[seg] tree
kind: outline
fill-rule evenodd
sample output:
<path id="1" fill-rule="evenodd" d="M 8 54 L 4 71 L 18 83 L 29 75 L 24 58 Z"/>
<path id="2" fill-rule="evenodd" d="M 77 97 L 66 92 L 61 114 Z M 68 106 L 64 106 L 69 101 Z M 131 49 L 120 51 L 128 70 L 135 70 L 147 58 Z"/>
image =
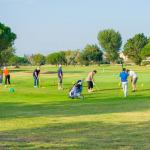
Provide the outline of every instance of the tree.
<path id="1" fill-rule="evenodd" d="M 0 66 L 1 66 L 7 63 L 8 62 L 10 57 L 14 54 L 15 50 L 13 47 L 14 42 L 16 38 L 16 34 L 12 32 L 10 28 L 1 23 L 0 24 Z"/>
<path id="2" fill-rule="evenodd" d="M 12 56 L 9 60 L 9 64 L 13 66 L 19 67 L 19 65 L 26 65 L 30 64 L 26 57 L 24 56 L 25 57 L 20 57 L 16 55 Z"/>
<path id="3" fill-rule="evenodd" d="M 132 38 L 128 40 L 127 41 L 125 45 L 124 46 L 124 54 L 130 58 L 135 64 L 140 65 L 141 65 L 142 59 L 141 53 L 143 48 L 144 48 L 144 47 L 148 42 L 148 40 L 146 36 L 142 33 L 141 34 L 137 34 Z"/>
<path id="4" fill-rule="evenodd" d="M 41 54 L 36 54 L 32 55 L 33 66 L 34 65 L 44 65 L 45 63 L 45 56 Z"/>
<path id="5" fill-rule="evenodd" d="M 102 62 L 102 56 L 103 54 L 99 47 L 95 44 L 96 45 L 88 45 L 90 44 L 86 45 L 86 46 L 82 52 L 81 57 L 81 59 L 84 65 L 85 64 L 86 65 L 96 63 L 94 64 L 99 63 L 100 63 L 101 60 Z"/>
<path id="6" fill-rule="evenodd" d="M 145 58 L 150 57 L 150 39 L 148 43 L 148 44 L 144 46 L 144 47 L 141 52 L 141 55 L 142 59 L 147 59 Z"/>
<path id="7" fill-rule="evenodd" d="M 73 51 L 69 50 L 68 51 L 64 51 L 67 65 L 75 65 L 80 63 L 80 50 L 77 50 Z"/>
<path id="8" fill-rule="evenodd" d="M 113 63 L 117 61 L 118 57 L 119 57 L 118 52 L 119 51 L 122 44 L 122 39 L 120 33 L 115 31 L 112 29 L 108 29 L 106 30 L 100 31 L 98 34 L 98 39 L 99 43 L 102 48 L 106 53 L 106 57 L 109 62 L 113 62 Z"/>
<path id="9" fill-rule="evenodd" d="M 49 64 L 55 65 L 62 64 L 66 64 L 66 61 L 65 54 L 62 50 L 61 52 L 55 52 L 51 54 L 49 54 L 46 58 L 46 63 Z"/>

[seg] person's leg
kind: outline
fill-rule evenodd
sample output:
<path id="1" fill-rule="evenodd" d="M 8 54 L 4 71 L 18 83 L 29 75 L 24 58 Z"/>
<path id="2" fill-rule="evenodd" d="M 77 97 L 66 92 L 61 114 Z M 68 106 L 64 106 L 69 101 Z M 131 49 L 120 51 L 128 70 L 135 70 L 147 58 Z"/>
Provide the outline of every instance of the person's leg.
<path id="1" fill-rule="evenodd" d="M 125 82 L 122 82 L 122 86 L 124 95 L 125 98 L 126 96 L 126 92 L 125 89 L 126 91 L 125 86 Z"/>
<path id="2" fill-rule="evenodd" d="M 34 87 L 36 87 L 36 77 L 32 77 L 34 78 Z"/>
<path id="3" fill-rule="evenodd" d="M 137 79 L 139 78 L 134 78 L 132 82 L 132 91 L 135 92 L 136 88 Z"/>
<path id="4" fill-rule="evenodd" d="M 91 91 L 93 91 L 93 82 L 91 80 L 90 85 L 91 87 Z"/>
<path id="5" fill-rule="evenodd" d="M 90 81 L 87 81 L 88 91 L 88 92 L 92 92 L 90 90 Z"/>
<path id="6" fill-rule="evenodd" d="M 91 91 L 92 93 L 93 85 L 92 81 L 87 81 L 88 85 L 88 90 L 89 94 Z"/>
<path id="7" fill-rule="evenodd" d="M 2 75 L 0 75 L 0 84 L 2 84 Z"/>
<path id="8" fill-rule="evenodd" d="M 126 81 L 125 86 L 125 97 L 127 97 L 128 93 L 128 83 Z"/>
<path id="9" fill-rule="evenodd" d="M 58 90 L 62 89 L 62 78 L 59 77 L 58 80 Z"/>
<path id="10" fill-rule="evenodd" d="M 36 82 L 37 88 L 39 85 L 39 77 L 38 79 L 37 77 Z"/>
<path id="11" fill-rule="evenodd" d="M 8 83 L 10 86 L 10 75 L 8 75 Z"/>
<path id="12" fill-rule="evenodd" d="M 5 76 L 5 85 L 7 85 L 7 76 Z"/>
<path id="13" fill-rule="evenodd" d="M 61 77 L 60 84 L 60 88 L 63 89 L 62 82 L 63 82 Z"/>
<path id="14" fill-rule="evenodd" d="M 124 82 L 122 82 L 122 87 L 124 93 Z"/>

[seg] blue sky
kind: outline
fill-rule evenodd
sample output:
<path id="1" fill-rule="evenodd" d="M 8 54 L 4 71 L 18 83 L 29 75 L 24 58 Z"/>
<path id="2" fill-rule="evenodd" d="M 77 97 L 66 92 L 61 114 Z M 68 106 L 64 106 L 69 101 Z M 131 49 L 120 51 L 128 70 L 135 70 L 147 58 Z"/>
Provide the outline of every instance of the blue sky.
<path id="1" fill-rule="evenodd" d="M 86 44 L 98 44 L 97 37 L 98 32 L 104 29 L 112 28 L 121 33 L 123 41 L 124 43 L 129 38 L 133 36 L 137 33 L 143 33 L 147 36 L 150 36 L 150 21 L 149 17 L 150 11 L 149 7 L 150 5 L 150 0 L 0 0 L 0 22 L 11 27 L 13 32 L 17 33 L 17 39 L 15 42 L 16 53 L 19 55 L 37 53 L 47 54 L 53 51 L 61 50 L 74 49 L 80 49 L 84 48 Z"/>

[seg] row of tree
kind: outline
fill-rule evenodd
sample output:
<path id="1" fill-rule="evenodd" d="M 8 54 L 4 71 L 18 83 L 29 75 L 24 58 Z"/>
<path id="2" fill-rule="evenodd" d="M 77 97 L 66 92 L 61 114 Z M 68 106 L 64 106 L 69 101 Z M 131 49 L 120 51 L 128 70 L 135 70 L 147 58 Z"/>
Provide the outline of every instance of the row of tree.
<path id="1" fill-rule="evenodd" d="M 17 37 L 16 34 L 11 31 L 10 27 L 5 26 L 4 24 L 0 23 L 0 66 L 5 65 L 16 65 L 14 66 L 23 65 L 29 65 L 27 64 L 38 65 L 51 64 L 56 65 L 60 63 L 62 64 L 69 65 L 74 65 L 78 64 L 87 65 L 92 64 L 111 63 L 115 63 L 120 62 L 123 60 L 119 57 L 119 53 L 122 45 L 122 38 L 120 33 L 112 29 L 107 29 L 99 32 L 98 35 L 97 39 L 98 39 L 99 46 L 95 44 L 87 44 L 83 50 L 71 50 L 55 52 L 45 56 L 41 54 L 34 54 L 30 56 L 25 55 L 24 57 L 20 57 L 16 55 L 15 54 L 15 50 L 13 46 L 14 42 Z M 148 58 L 146 57 L 150 57 L 150 40 L 142 33 L 140 33 L 129 39 L 127 41 L 123 47 L 123 51 L 122 52 L 137 65 L 141 65 L 142 60 Z"/>

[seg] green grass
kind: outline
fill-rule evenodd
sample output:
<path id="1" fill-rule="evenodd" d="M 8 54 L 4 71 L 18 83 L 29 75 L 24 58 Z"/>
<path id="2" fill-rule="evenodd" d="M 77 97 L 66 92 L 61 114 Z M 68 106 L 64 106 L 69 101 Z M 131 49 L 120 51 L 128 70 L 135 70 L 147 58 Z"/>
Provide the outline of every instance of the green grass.
<path id="1" fill-rule="evenodd" d="M 134 70 L 138 73 L 139 77 L 136 94 L 131 92 L 131 86 L 129 83 L 129 95 L 127 98 L 123 98 L 123 93 L 120 86 L 118 86 L 119 80 L 118 76 L 121 68 L 120 66 L 110 66 L 70 67 L 63 67 L 64 73 L 64 91 L 57 91 L 57 75 L 54 73 L 58 70 L 56 66 L 42 66 L 41 83 L 41 87 L 36 89 L 33 88 L 32 71 L 35 67 L 23 67 L 19 69 L 12 70 L 11 74 L 12 80 L 12 85 L 15 89 L 15 93 L 9 93 L 9 89 L 2 86 L 0 88 L 0 149 L 25 150 L 45 149 L 60 150 L 150 150 L 150 93 L 149 95 L 150 88 L 150 72 L 149 67 L 143 67 L 129 66 L 130 69 L 134 68 Z M 93 70 L 94 67 L 99 72 L 94 76 L 98 87 L 92 94 L 87 93 L 86 83 L 84 83 L 84 89 L 83 93 L 85 97 L 85 100 L 74 99 L 74 100 L 68 98 L 68 91 L 72 85 L 76 80 L 85 78 L 89 71 Z M 49 74 L 46 72 L 52 72 Z"/>

